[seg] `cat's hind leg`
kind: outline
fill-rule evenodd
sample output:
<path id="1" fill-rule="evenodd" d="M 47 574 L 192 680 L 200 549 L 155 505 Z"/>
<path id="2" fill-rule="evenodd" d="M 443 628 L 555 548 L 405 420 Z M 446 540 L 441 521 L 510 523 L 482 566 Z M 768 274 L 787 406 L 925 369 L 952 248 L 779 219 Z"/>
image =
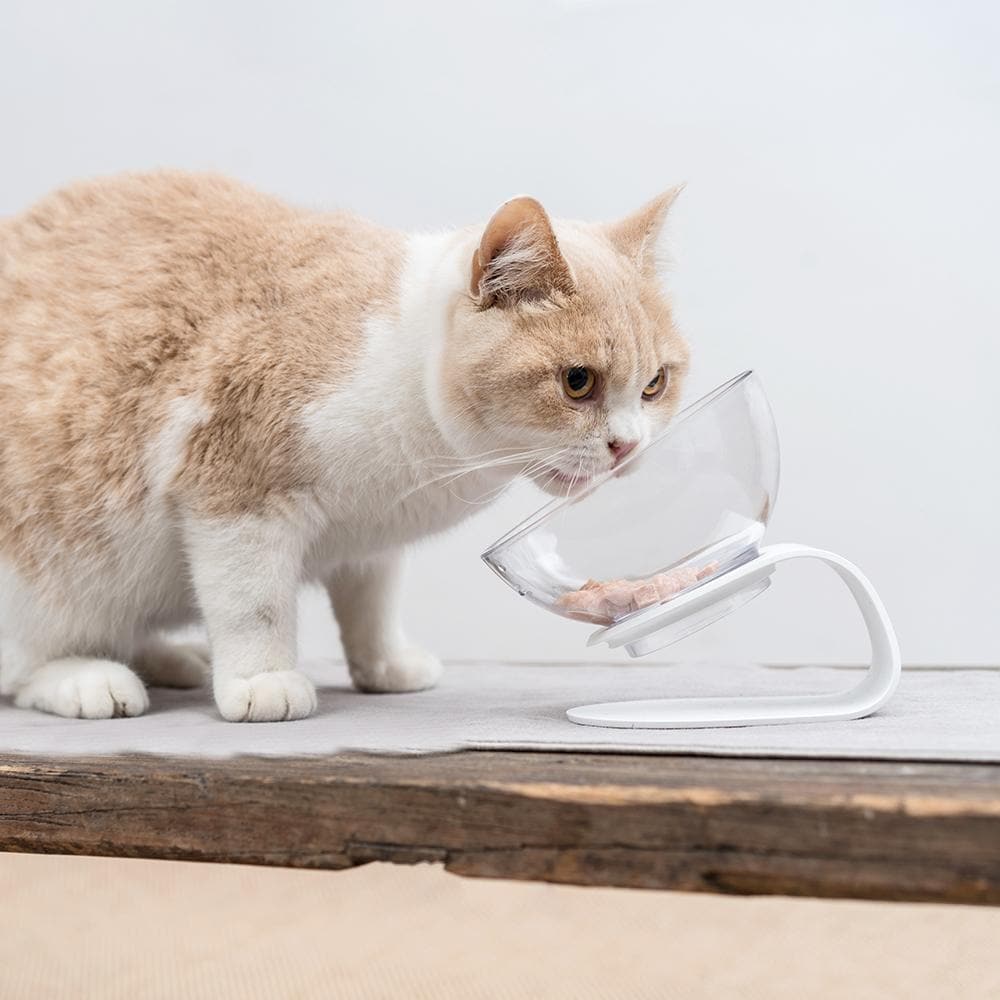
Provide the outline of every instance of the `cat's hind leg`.
<path id="1" fill-rule="evenodd" d="M 34 709 L 70 718 L 102 719 L 126 716 L 136 716 L 145 712 L 149 704 L 146 688 L 141 679 L 125 664 L 113 660 L 85 657 L 66 657 L 50 661 L 30 672 L 17 687 L 13 698 L 18 707 Z"/>
<path id="2" fill-rule="evenodd" d="M 210 667 L 210 654 L 208 645 L 201 643 L 170 643 L 158 638 L 152 638 L 144 644 L 131 659 L 131 667 L 151 686 L 177 688 L 190 688 L 202 686 L 208 678 Z"/>
<path id="3" fill-rule="evenodd" d="M 0 695 L 11 696 L 16 705 L 66 717 L 99 719 L 141 715 L 148 707 L 148 697 L 143 682 L 126 664 L 129 647 L 128 632 L 121 624 L 121 601 L 115 599 L 110 606 L 92 599 L 92 595 L 66 594 L 64 588 L 59 591 L 59 599 L 46 598 L 45 584 L 30 585 L 0 557 L 0 654 Z"/>
<path id="4" fill-rule="evenodd" d="M 398 602 L 402 556 L 397 553 L 387 553 L 362 562 L 342 565 L 325 583 L 338 624 L 352 682 L 357 689 L 366 692 L 412 692 L 434 687 L 442 674 L 442 665 L 434 655 L 408 642 L 399 623 Z"/>

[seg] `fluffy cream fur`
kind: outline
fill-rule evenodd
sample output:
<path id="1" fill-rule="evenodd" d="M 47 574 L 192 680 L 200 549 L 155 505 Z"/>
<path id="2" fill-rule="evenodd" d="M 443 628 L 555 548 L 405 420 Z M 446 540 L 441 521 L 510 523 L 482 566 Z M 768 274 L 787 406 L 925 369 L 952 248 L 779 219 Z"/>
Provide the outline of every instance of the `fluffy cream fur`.
<path id="1" fill-rule="evenodd" d="M 532 198 L 508 201 L 486 226 L 433 236 L 407 236 L 347 215 L 306 212 L 221 177 L 156 172 L 70 186 L 0 226 L 0 689 L 24 706 L 83 718 L 138 714 L 147 706 L 144 683 L 195 685 L 207 669 L 209 652 L 168 646 L 160 630 L 200 620 L 207 626 L 215 702 L 226 720 L 295 720 L 313 711 L 316 694 L 296 666 L 296 593 L 303 580 L 321 581 L 329 591 L 354 683 L 367 691 L 409 691 L 432 685 L 441 671 L 437 659 L 409 644 L 399 623 L 397 593 L 401 557 L 408 543 L 457 523 L 522 473 L 553 493 L 569 491 L 612 465 L 621 447 L 646 440 L 674 412 L 688 357 L 657 282 L 652 251 L 674 191 L 613 226 L 553 222 Z M 574 365 L 592 369 L 599 388 L 588 401 L 569 399 L 561 374 Z M 664 364 L 670 368 L 669 390 L 651 403 L 641 392 Z"/>

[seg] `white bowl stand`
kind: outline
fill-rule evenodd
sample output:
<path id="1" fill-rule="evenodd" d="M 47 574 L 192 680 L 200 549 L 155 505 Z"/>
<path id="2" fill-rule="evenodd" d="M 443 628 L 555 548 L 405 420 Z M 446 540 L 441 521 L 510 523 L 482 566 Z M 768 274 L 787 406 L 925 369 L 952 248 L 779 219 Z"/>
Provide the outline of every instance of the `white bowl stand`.
<path id="1" fill-rule="evenodd" d="M 707 728 L 857 719 L 877 711 L 890 697 L 900 678 L 901 660 L 895 633 L 882 603 L 868 579 L 852 563 L 833 553 L 797 544 L 777 544 L 763 548 L 755 558 L 729 572 L 667 602 L 593 634 L 590 645 L 603 641 L 613 648 L 625 646 L 633 656 L 639 646 L 645 653 L 676 640 L 665 636 L 657 646 L 657 633 L 682 629 L 685 621 L 698 614 L 711 622 L 739 606 L 741 593 L 763 588 L 779 564 L 792 559 L 814 558 L 831 567 L 841 577 L 860 609 L 871 641 L 871 662 L 859 683 L 843 692 L 809 695 L 679 698 L 597 704 L 571 709 L 566 714 L 571 721 L 583 725 L 619 728 Z"/>

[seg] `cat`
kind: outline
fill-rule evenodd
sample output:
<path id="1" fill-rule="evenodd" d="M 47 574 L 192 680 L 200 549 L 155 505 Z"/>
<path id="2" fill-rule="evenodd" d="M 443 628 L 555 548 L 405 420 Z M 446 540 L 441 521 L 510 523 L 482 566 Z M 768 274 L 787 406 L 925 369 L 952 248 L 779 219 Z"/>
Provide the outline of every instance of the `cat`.
<path id="1" fill-rule="evenodd" d="M 297 591 L 301 583 L 319 581 L 329 592 L 353 684 L 363 692 L 417 691 L 437 682 L 441 663 L 404 637 L 397 604 L 400 568 L 407 545 L 461 521 L 521 474 L 557 496 L 578 491 L 665 425 L 676 409 L 690 355 L 657 274 L 661 233 L 676 187 L 615 224 L 553 223 L 538 200 L 518 196 L 500 207 L 487 224 L 434 235 L 397 232 L 349 214 L 307 211 L 220 176 L 162 171 L 80 182 L 50 195 L 19 216 L 0 221 L 0 691 L 20 706 L 82 719 L 140 715 L 148 706 L 146 685 L 195 686 L 210 678 L 219 714 L 229 721 L 274 721 L 306 718 L 317 706 L 313 683 L 296 669 Z M 162 632 L 196 621 L 205 624 L 209 647 L 167 643 Z"/>

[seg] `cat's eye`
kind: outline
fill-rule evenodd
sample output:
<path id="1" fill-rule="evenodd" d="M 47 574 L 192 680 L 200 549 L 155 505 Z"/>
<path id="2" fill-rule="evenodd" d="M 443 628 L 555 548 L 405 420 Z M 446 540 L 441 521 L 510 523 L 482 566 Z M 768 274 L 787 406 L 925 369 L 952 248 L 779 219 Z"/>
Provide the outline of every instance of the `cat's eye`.
<path id="1" fill-rule="evenodd" d="M 563 389 L 566 395 L 571 399 L 576 401 L 585 400 L 593 394 L 597 383 L 597 377 L 592 369 L 580 366 L 575 366 L 564 369 L 561 376 Z"/>
<path id="2" fill-rule="evenodd" d="M 642 392 L 643 399 L 646 401 L 654 400 L 660 396 L 668 385 L 669 379 L 669 372 L 668 367 L 664 366 L 659 369 L 656 375 L 644 388 Z"/>

